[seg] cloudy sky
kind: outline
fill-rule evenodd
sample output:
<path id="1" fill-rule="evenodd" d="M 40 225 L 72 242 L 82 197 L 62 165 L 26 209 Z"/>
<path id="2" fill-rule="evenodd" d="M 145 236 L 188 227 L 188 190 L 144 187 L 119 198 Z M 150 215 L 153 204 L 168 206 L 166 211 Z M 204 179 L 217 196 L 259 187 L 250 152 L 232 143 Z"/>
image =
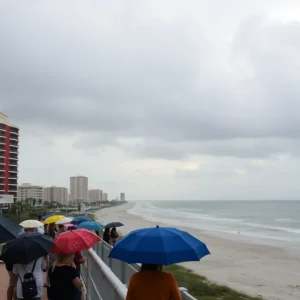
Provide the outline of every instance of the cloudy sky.
<path id="1" fill-rule="evenodd" d="M 300 194 L 299 176 L 300 157 L 300 2 L 290 0 L 214 0 L 208 1 L 192 0 L 38 1 L 7 1 L 0 3 L 0 110 L 9 115 L 10 121 L 20 126 L 20 183 L 29 182 L 46 186 L 54 185 L 69 187 L 69 176 L 84 175 L 89 177 L 89 188 L 103 188 L 113 199 L 123 190 L 130 200 L 189 199 L 298 199 Z"/>

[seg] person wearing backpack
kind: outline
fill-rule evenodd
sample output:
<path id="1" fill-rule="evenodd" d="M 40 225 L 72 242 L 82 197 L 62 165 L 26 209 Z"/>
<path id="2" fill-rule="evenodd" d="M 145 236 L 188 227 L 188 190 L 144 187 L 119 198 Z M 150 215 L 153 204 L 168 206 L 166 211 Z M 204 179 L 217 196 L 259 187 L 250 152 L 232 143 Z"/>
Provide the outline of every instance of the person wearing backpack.
<path id="1" fill-rule="evenodd" d="M 13 273 L 18 276 L 17 289 L 17 300 L 41 300 L 43 295 L 43 279 L 42 272 L 46 271 L 48 267 L 48 257 L 41 257 L 26 265 L 18 264 L 13 265 Z"/>

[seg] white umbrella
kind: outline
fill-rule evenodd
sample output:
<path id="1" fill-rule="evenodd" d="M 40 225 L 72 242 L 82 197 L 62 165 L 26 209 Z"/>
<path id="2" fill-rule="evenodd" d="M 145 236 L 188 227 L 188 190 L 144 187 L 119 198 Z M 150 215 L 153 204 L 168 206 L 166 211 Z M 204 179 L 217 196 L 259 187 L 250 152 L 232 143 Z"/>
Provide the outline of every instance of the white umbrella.
<path id="1" fill-rule="evenodd" d="M 66 217 L 56 222 L 55 224 L 60 225 L 69 223 L 75 218 L 70 217 Z"/>
<path id="2" fill-rule="evenodd" d="M 26 220 L 22 222 L 21 221 L 20 226 L 22 226 L 24 228 L 36 228 L 44 226 L 45 225 L 41 222 L 36 220 Z"/>

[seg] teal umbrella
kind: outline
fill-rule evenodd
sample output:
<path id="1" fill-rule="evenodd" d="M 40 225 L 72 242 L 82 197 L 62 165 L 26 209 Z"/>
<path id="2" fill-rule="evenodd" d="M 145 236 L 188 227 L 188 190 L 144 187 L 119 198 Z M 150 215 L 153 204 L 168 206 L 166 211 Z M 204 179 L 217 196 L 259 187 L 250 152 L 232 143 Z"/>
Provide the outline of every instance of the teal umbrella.
<path id="1" fill-rule="evenodd" d="M 103 230 L 105 226 L 100 223 L 96 221 L 83 221 L 85 222 L 81 222 L 76 228 L 78 229 L 83 228 L 88 230 L 99 231 Z"/>

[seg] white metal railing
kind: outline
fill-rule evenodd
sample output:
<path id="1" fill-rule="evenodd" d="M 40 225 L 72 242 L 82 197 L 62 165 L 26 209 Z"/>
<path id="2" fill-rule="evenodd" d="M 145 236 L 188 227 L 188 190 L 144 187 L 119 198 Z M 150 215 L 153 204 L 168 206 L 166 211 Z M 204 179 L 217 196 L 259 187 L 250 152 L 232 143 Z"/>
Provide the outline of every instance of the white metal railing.
<path id="1" fill-rule="evenodd" d="M 94 250 L 91 249 L 85 252 L 86 259 L 86 263 L 82 266 L 81 271 L 82 280 L 85 286 L 86 292 L 85 298 L 88 300 L 107 300 L 111 299 L 116 300 L 126 300 L 127 289 L 124 285 L 104 262 L 99 257 Z"/>
<path id="2" fill-rule="evenodd" d="M 101 300 L 116 299 L 125 300 L 126 298 L 127 289 L 131 276 L 139 270 L 140 266 L 139 264 L 128 264 L 119 260 L 108 258 L 108 255 L 112 247 L 108 244 L 101 240 L 100 242 L 94 245 L 93 249 L 87 250 L 87 263 L 82 268 L 82 275 L 87 291 L 87 300 Z M 179 287 L 183 300 L 196 300 L 196 298 L 190 295 L 185 287 Z"/>

